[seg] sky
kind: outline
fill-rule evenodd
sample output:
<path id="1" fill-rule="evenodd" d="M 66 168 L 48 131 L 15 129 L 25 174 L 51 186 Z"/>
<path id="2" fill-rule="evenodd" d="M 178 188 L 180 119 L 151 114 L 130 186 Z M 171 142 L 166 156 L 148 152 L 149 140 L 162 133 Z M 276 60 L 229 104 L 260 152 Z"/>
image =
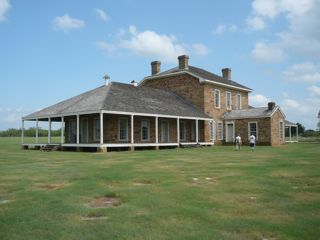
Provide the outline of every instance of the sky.
<path id="1" fill-rule="evenodd" d="M 249 104 L 256 107 L 266 106 L 268 101 L 273 101 L 280 106 L 289 121 L 302 123 L 307 129 L 316 129 L 318 112 L 320 108 L 320 0 L 244 0 L 240 1 L 228 0 L 199 0 L 195 1 L 173 0 L 152 1 L 146 0 L 57 0 L 53 1 L 33 0 L 24 1 L 12 0 L 0 0 L 0 130 L 21 127 L 21 117 L 104 84 L 103 75 L 108 74 L 112 81 L 129 83 L 133 80 L 140 81 L 151 73 L 150 61 L 161 60 L 161 71 L 177 66 L 179 55 L 186 54 L 190 57 L 189 64 L 220 75 L 222 68 L 228 67 L 232 69 L 232 79 L 237 82 L 253 89 L 249 97 Z"/>

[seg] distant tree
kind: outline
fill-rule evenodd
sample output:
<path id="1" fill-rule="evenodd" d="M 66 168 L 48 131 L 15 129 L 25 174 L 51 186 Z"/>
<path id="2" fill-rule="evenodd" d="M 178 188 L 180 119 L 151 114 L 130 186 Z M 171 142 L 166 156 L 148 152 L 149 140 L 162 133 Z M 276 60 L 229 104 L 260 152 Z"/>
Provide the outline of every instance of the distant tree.
<path id="1" fill-rule="evenodd" d="M 320 110 L 319 110 L 318 114 L 317 118 L 318 116 L 318 124 L 317 122 L 318 131 L 320 131 Z"/>
<path id="2" fill-rule="evenodd" d="M 12 128 L 2 131 L 0 131 L 0 137 L 20 137 L 21 135 L 21 129 L 17 129 Z M 24 136 L 27 137 L 35 137 L 36 135 L 36 128 L 32 127 L 31 127 L 27 129 L 24 129 Z M 43 128 L 38 128 L 38 135 L 39 137 L 43 137 L 48 136 L 48 130 L 42 129 Z M 60 136 L 61 132 L 61 129 L 57 129 L 59 130 L 52 130 L 51 132 L 51 136 Z"/>
<path id="3" fill-rule="evenodd" d="M 304 134 L 305 130 L 305 128 L 301 123 L 297 123 L 298 129 L 298 133 L 300 134 Z"/>

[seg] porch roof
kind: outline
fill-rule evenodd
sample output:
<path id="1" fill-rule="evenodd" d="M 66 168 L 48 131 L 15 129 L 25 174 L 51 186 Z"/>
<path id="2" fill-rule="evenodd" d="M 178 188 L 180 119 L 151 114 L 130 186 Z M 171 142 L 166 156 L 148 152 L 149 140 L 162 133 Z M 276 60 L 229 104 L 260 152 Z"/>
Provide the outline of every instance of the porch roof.
<path id="1" fill-rule="evenodd" d="M 285 120 L 285 126 L 292 126 L 296 127 L 298 125 L 295 123 L 291 122 L 287 120 Z"/>
<path id="2" fill-rule="evenodd" d="M 233 110 L 225 113 L 223 117 L 226 120 L 239 119 L 254 118 L 258 118 L 271 117 L 273 114 L 279 107 L 275 107 L 273 110 L 269 110 L 268 107 L 260 107 L 258 108 L 253 108 L 237 110 Z"/>
<path id="3" fill-rule="evenodd" d="M 202 118 L 210 118 L 208 115 L 177 95 L 171 92 L 143 86 L 136 87 L 130 84 L 126 84 L 117 82 L 112 82 L 106 86 L 105 85 L 66 100 L 23 117 L 23 119 L 32 119 L 47 118 L 51 116 L 63 116 L 73 114 L 83 114 L 87 112 L 113 111 L 114 112 L 128 112 L 146 114 L 153 114 Z"/>

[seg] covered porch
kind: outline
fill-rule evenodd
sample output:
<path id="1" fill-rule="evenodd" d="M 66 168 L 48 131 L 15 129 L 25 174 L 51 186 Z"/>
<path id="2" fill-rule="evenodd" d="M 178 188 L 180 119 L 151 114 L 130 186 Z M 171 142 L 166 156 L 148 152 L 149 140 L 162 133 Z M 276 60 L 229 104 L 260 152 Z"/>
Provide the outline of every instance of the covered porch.
<path id="1" fill-rule="evenodd" d="M 298 143 L 299 134 L 298 131 L 298 125 L 289 121 L 285 120 L 285 142 L 292 143 Z"/>

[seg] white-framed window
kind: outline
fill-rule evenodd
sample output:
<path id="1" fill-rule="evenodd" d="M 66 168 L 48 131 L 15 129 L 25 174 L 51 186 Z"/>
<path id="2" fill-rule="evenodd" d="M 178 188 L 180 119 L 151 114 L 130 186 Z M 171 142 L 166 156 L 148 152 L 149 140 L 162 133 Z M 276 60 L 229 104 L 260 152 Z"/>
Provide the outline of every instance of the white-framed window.
<path id="1" fill-rule="evenodd" d="M 210 121 L 210 141 L 213 142 L 214 140 L 214 122 L 212 121 Z"/>
<path id="2" fill-rule="evenodd" d="M 284 126 L 283 121 L 280 121 L 279 124 L 279 139 L 282 141 L 284 138 Z"/>
<path id="3" fill-rule="evenodd" d="M 69 122 L 69 142 L 72 143 L 76 143 L 77 141 L 77 121 L 75 119 L 71 119 Z"/>
<path id="4" fill-rule="evenodd" d="M 236 105 L 237 103 L 237 108 L 238 110 L 242 109 L 241 96 L 241 94 L 237 94 L 237 99 L 236 97 L 237 100 Z"/>
<path id="5" fill-rule="evenodd" d="M 216 89 L 214 91 L 214 104 L 215 108 L 220 108 L 220 90 Z"/>
<path id="6" fill-rule="evenodd" d="M 250 136 L 253 135 L 256 137 L 256 141 L 258 138 L 258 126 L 257 122 L 249 122 L 248 125 L 248 140 Z"/>
<path id="7" fill-rule="evenodd" d="M 231 92 L 228 92 L 227 90 L 226 95 L 226 108 L 229 110 L 233 109 L 232 108 L 232 96 Z"/>
<path id="8" fill-rule="evenodd" d="M 119 141 L 127 141 L 128 139 L 128 119 L 126 118 L 119 118 L 118 123 L 118 137 Z"/>
<path id="9" fill-rule="evenodd" d="M 219 121 L 217 124 L 217 139 L 219 140 L 223 140 L 223 122 Z"/>
<path id="10" fill-rule="evenodd" d="M 100 118 L 95 118 L 94 121 L 94 141 L 99 141 L 100 139 Z"/>
<path id="11" fill-rule="evenodd" d="M 191 141 L 195 141 L 196 139 L 196 125 L 195 121 L 192 121 L 191 124 Z"/>
<path id="12" fill-rule="evenodd" d="M 187 140 L 186 139 L 186 130 L 185 123 L 184 121 L 180 121 L 179 124 L 180 135 L 179 139 L 183 141 Z"/>
<path id="13" fill-rule="evenodd" d="M 145 119 L 141 120 L 141 140 L 144 141 L 149 141 L 150 135 L 149 120 Z"/>

